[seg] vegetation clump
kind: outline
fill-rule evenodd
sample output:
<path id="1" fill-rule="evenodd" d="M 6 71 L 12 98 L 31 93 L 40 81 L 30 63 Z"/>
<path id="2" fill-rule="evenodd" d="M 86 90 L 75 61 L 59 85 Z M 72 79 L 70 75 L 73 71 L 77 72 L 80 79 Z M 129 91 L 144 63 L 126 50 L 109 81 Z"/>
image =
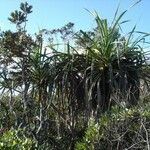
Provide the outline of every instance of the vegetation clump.
<path id="1" fill-rule="evenodd" d="M 150 34 L 136 31 L 136 27 L 126 36 L 121 36 L 120 26 L 127 21 L 122 21 L 123 16 L 128 11 L 124 11 L 118 16 L 118 8 L 111 25 L 106 19 L 102 19 L 96 12 L 92 13 L 94 15 L 96 26 L 93 31 L 79 31 L 75 33 L 73 29 L 74 23 L 67 23 L 64 27 L 50 31 L 45 29 L 41 30 L 33 36 L 27 33 L 26 27 L 28 15 L 32 12 L 32 6 L 26 2 L 20 4 L 20 10 L 13 11 L 8 19 L 12 23 L 16 26 L 16 31 L 4 31 L 0 33 L 0 93 L 0 111 L 0 149 L 28 149 L 75 150 L 100 150 L 115 149 L 119 150 L 128 149 L 150 149 L 149 130 L 150 132 L 149 123 L 150 113 L 149 108 L 149 94 L 149 65 L 146 61 L 146 55 L 140 43 Z M 60 46 L 55 37 L 58 37 L 65 44 Z M 138 37 L 133 34 L 139 33 Z"/>

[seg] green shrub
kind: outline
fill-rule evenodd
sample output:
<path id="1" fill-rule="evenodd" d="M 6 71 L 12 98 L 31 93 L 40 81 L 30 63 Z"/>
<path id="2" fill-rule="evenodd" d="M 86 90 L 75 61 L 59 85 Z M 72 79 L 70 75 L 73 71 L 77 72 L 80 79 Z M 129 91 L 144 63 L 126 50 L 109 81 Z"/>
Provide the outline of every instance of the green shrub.
<path id="1" fill-rule="evenodd" d="M 3 134 L 0 139 L 0 150 L 29 150 L 33 148 L 34 145 L 35 147 L 35 142 L 34 142 L 29 138 L 26 137 L 21 129 L 15 130 L 17 129 L 11 129 L 7 131 L 3 133 Z"/>
<path id="2" fill-rule="evenodd" d="M 75 146 L 76 150 L 106 150 L 111 149 L 109 150 L 120 149 L 132 149 L 136 148 L 140 150 L 147 149 L 148 149 L 149 145 L 150 127 L 150 111 L 149 106 L 150 108 L 150 103 L 148 104 L 144 104 L 143 106 L 139 106 L 132 108 L 129 109 L 125 108 L 120 110 L 120 108 L 116 106 L 112 108 L 111 112 L 105 114 L 100 117 L 99 123 L 96 123 L 93 118 L 90 121 L 82 141 L 78 142 L 77 142 Z"/>

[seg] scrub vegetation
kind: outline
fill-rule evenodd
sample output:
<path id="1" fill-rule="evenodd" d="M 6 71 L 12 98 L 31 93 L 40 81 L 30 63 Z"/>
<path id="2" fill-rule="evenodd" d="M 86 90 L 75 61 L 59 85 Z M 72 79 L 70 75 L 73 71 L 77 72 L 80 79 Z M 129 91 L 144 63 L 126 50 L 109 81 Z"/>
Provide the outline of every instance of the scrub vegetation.
<path id="1" fill-rule="evenodd" d="M 135 149 L 142 150 L 150 150 L 150 98 L 149 93 L 150 67 L 147 61 L 148 51 L 145 52 L 142 46 L 149 43 L 145 40 L 150 34 L 138 31 L 135 26 L 132 31 L 123 36 L 121 28 L 127 21 L 122 19 L 127 12 L 126 10 L 119 14 L 119 7 L 116 11 L 112 23 L 109 23 L 107 19 L 103 19 L 95 12 L 90 12 L 95 19 L 96 25 L 92 31 L 74 31 L 74 24 L 71 22 L 60 28 L 51 30 L 43 29 L 38 32 L 34 36 L 29 34 L 26 29 L 26 25 L 28 22 L 28 16 L 32 11 L 32 6 L 26 2 L 20 4 L 20 8 L 10 14 L 9 21 L 17 27 L 15 31 L 0 31 L 0 149 L 5 150 L 27 150 L 31 149 L 44 150 L 131 150 Z"/>

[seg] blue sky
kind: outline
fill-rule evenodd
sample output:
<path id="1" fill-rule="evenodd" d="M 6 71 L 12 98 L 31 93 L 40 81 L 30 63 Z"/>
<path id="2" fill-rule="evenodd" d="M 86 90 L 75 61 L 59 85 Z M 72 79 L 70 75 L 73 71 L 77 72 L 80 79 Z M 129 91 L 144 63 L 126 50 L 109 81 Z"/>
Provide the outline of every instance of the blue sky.
<path id="1" fill-rule="evenodd" d="M 26 0 L 29 4 L 33 5 L 33 12 L 29 17 L 29 22 L 27 28 L 30 33 L 34 33 L 43 28 L 50 29 L 58 28 L 61 27 L 69 22 L 71 22 L 75 23 L 75 29 L 78 30 L 80 29 L 85 30 L 89 30 L 93 28 L 94 28 L 94 19 L 85 9 L 85 8 L 91 11 L 97 10 L 98 14 L 104 18 L 107 18 L 110 23 L 112 19 L 116 9 L 120 1 L 120 11 L 122 11 L 129 8 L 136 0 Z M 124 16 L 124 20 L 128 19 L 131 20 L 128 24 L 127 22 L 123 27 L 123 30 L 125 33 L 131 31 L 134 25 L 137 24 L 137 30 L 148 32 L 150 32 L 150 26 L 149 15 L 148 13 L 150 9 L 150 0 L 142 0 L 140 3 L 128 11 L 128 13 Z M 22 0 L 1 0 L 0 9 L 0 26 L 1 30 L 13 29 L 13 25 L 11 25 L 7 19 L 11 11 L 18 9 L 21 2 L 25 2 Z"/>

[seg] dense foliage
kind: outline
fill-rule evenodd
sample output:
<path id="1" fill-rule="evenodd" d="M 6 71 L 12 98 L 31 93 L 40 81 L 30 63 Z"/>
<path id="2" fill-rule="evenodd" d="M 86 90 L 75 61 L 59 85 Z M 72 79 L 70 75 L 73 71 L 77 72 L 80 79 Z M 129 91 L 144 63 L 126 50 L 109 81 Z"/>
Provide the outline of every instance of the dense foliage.
<path id="1" fill-rule="evenodd" d="M 28 15 L 32 12 L 32 6 L 25 2 L 20 4 L 20 10 L 13 11 L 8 19 L 12 23 L 16 26 L 16 31 L 3 31 L 0 35 L 0 106 L 1 110 L 0 117 L 0 149 L 32 149 L 71 150 L 75 149 L 80 150 L 93 149 L 100 150 L 115 149 L 119 150 L 136 148 L 139 149 L 150 149 L 150 132 L 149 123 L 150 113 L 148 109 L 149 103 L 149 66 L 146 61 L 146 55 L 141 46 L 141 43 L 149 34 L 142 32 L 137 32 L 135 27 L 127 36 L 120 35 L 120 26 L 127 21 L 122 21 L 122 18 L 127 11 L 122 12 L 119 16 L 117 10 L 111 25 L 104 19 L 100 18 L 96 12 L 93 13 L 96 22 L 96 26 L 94 30 L 85 32 L 81 30 L 75 33 L 73 23 L 67 23 L 64 27 L 50 31 L 45 29 L 41 30 L 33 36 L 27 33 L 26 27 Z M 59 41 L 65 43 L 60 46 Z M 135 33 L 140 34 L 135 36 Z"/>
<path id="2" fill-rule="evenodd" d="M 117 107 L 113 107 L 111 111 L 111 114 L 110 112 L 102 115 L 98 123 L 95 123 L 95 122 L 92 117 L 89 121 L 89 124 L 87 129 L 85 133 L 85 135 L 81 141 L 76 143 L 76 145 L 75 149 L 78 150 L 83 150 L 87 149 L 92 150 L 102 150 L 104 149 L 109 150 L 107 149 L 112 150 L 117 149 L 115 150 L 130 149 L 141 149 L 145 150 L 150 148 L 149 142 L 150 132 L 149 128 L 150 124 L 150 112 L 149 108 L 150 106 L 149 102 L 148 104 L 132 108 L 133 109 L 120 109 Z"/>

